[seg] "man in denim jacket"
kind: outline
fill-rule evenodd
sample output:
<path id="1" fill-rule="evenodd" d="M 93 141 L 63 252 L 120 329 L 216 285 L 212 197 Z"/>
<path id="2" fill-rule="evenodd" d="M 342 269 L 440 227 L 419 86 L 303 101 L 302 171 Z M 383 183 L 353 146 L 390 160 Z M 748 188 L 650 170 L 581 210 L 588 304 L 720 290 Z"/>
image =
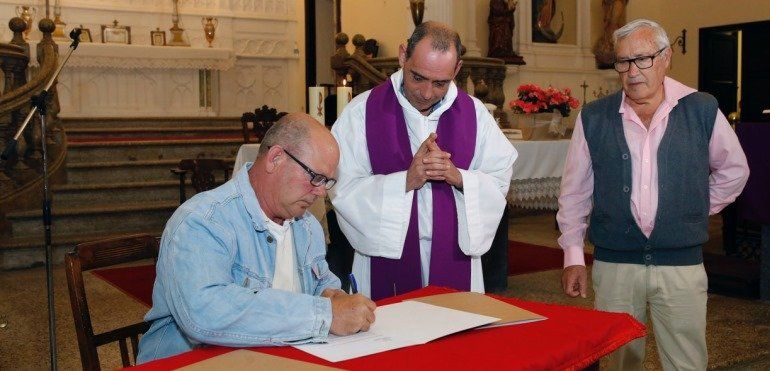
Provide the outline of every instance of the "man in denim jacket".
<path id="1" fill-rule="evenodd" d="M 288 345 L 326 341 L 328 334 L 345 335 L 367 330 L 374 321 L 375 304 L 364 296 L 347 294 L 340 290 L 340 280 L 327 268 L 324 239 L 320 224 L 306 209 L 337 182 L 332 177 L 338 165 L 339 151 L 336 141 L 323 126 L 306 114 L 291 114 L 284 117 L 267 132 L 255 161 L 247 164 L 229 181 L 216 189 L 196 195 L 178 208 L 166 225 L 162 239 L 153 294 L 153 306 L 144 319 L 152 325 L 140 341 L 138 363 L 175 355 L 205 344 L 239 347 L 262 345 Z"/>

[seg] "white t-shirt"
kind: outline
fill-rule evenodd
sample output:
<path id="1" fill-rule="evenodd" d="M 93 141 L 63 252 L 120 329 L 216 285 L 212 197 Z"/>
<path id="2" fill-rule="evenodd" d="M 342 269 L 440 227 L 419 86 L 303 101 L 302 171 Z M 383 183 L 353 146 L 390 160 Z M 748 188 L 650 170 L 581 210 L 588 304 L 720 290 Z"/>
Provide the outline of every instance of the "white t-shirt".
<path id="1" fill-rule="evenodd" d="M 265 224 L 270 234 L 275 240 L 276 251 L 275 254 L 275 264 L 272 288 L 298 293 L 301 293 L 301 289 L 295 260 L 295 253 L 293 243 L 293 237 L 291 227 L 291 221 L 285 220 L 282 226 L 265 217 Z"/>

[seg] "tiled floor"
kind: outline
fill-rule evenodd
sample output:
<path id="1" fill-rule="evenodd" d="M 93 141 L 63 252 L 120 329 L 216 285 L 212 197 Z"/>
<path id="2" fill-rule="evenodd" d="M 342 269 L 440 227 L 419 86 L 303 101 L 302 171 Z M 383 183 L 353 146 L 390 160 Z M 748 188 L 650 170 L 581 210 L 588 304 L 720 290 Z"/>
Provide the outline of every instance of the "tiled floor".
<path id="1" fill-rule="evenodd" d="M 0 271 L 0 323 L 6 322 L 7 326 L 0 328 L 0 370 L 25 369 L 44 369 L 48 367 L 48 338 L 45 278 L 43 268 L 15 271 Z M 710 355 L 709 362 L 710 368 L 732 369 L 770 369 L 770 304 L 709 294 L 708 332 L 707 339 Z M 91 275 L 86 275 L 86 285 L 89 291 L 89 304 L 96 332 L 136 322 L 143 316 L 147 308 Z M 562 294 L 560 286 L 561 270 L 555 270 L 510 277 L 507 295 L 523 299 L 586 307 L 591 307 L 593 298 L 573 299 Z M 80 369 L 80 361 L 71 313 L 63 267 L 55 267 L 55 297 L 57 321 L 58 365 L 63 370 Z M 554 214 L 516 211 L 511 219 L 510 238 L 524 242 L 554 247 L 559 233 L 554 227 Z M 117 346 L 107 346 L 99 350 L 103 369 L 120 368 Z M 646 365 L 648 369 L 660 369 L 652 342 L 649 349 Z M 712 229 L 714 238 L 708 249 L 717 250 L 719 246 L 719 226 L 716 220 Z"/>

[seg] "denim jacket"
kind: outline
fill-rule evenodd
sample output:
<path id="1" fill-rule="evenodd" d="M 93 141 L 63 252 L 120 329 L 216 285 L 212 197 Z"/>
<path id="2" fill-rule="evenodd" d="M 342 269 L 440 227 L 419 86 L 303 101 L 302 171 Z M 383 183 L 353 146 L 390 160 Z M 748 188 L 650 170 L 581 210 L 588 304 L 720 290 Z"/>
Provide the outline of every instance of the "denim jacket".
<path id="1" fill-rule="evenodd" d="M 340 281 L 329 269 L 325 259 L 325 246 L 323 232 L 317 220 L 308 212 L 292 221 L 291 225 L 296 255 L 296 262 L 302 293 L 295 293 L 271 288 L 274 271 L 276 242 L 264 224 L 264 216 L 249 180 L 247 171 L 253 164 L 247 163 L 232 180 L 213 190 L 196 195 L 178 208 L 167 223 L 162 237 L 153 292 L 153 306 L 144 318 L 152 325 L 140 341 L 138 363 L 179 354 L 202 344 L 230 346 L 283 345 L 326 341 L 332 321 L 331 301 L 319 295 L 327 288 L 340 288 Z"/>

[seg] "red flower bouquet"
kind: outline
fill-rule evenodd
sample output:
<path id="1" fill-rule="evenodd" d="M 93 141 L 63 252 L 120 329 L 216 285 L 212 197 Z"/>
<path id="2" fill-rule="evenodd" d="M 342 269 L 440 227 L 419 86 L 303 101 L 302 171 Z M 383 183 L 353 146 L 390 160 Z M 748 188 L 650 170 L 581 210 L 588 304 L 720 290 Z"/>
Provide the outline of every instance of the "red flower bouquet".
<path id="1" fill-rule="evenodd" d="M 522 84 L 517 88 L 518 99 L 511 101 L 510 106 L 514 113 L 538 113 L 558 111 L 563 117 L 569 116 L 571 109 L 575 109 L 579 106 L 580 102 L 571 96 L 571 91 L 568 87 L 563 90 L 559 90 L 550 86 L 544 89 L 534 84 Z"/>

